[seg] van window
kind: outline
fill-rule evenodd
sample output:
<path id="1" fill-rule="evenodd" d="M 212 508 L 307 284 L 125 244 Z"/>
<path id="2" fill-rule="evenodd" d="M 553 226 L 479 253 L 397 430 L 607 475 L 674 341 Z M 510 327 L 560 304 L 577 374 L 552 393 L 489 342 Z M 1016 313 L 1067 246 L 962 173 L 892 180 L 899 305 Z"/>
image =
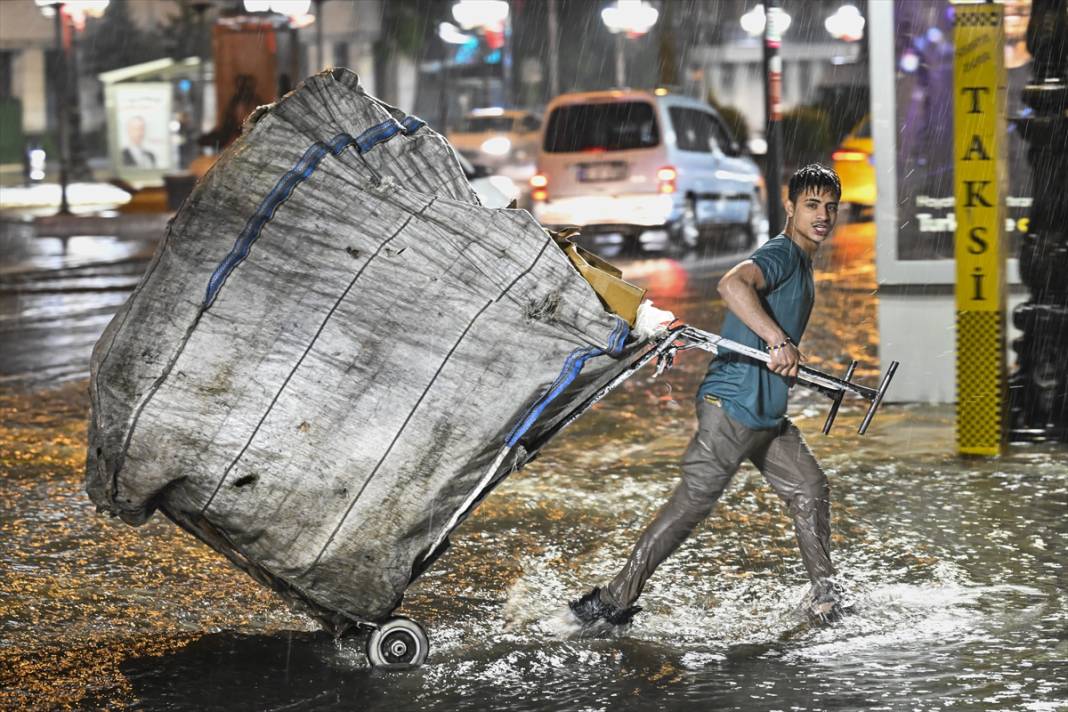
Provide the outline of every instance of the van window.
<path id="1" fill-rule="evenodd" d="M 712 125 L 713 140 L 721 149 L 725 153 L 731 155 L 735 149 L 736 143 L 728 128 L 723 122 L 721 117 L 714 115 L 708 115 Z"/>
<path id="2" fill-rule="evenodd" d="M 659 132 L 652 105 L 645 102 L 617 102 L 563 106 L 554 110 L 549 117 L 545 132 L 544 151 L 551 153 L 575 152 L 594 150 L 614 151 L 654 147 L 659 144 Z"/>
<path id="3" fill-rule="evenodd" d="M 678 107 L 670 107 L 669 114 L 676 136 L 677 147 L 681 150 L 708 153 L 712 151 L 714 146 L 712 135 L 712 128 L 709 115 L 697 110 Z"/>

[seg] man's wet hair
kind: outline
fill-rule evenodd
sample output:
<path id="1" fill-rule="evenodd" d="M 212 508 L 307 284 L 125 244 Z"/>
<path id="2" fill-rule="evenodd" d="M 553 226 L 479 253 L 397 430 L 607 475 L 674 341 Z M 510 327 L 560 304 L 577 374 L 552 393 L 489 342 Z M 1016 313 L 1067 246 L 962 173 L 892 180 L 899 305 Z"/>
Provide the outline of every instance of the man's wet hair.
<path id="1" fill-rule="evenodd" d="M 841 194 L 841 183 L 838 175 L 834 170 L 817 163 L 812 163 L 796 170 L 791 177 L 788 186 L 788 198 L 791 203 L 796 203 L 797 198 L 810 190 L 820 193 L 825 190 L 831 192 L 835 197 L 836 202 L 840 200 Z"/>

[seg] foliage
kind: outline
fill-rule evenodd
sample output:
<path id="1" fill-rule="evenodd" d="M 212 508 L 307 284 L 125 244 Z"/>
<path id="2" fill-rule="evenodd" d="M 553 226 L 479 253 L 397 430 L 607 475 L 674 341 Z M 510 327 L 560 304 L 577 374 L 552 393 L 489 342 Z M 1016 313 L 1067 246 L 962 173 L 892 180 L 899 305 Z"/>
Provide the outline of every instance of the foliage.
<path id="1" fill-rule="evenodd" d="M 825 85 L 818 88 L 815 99 L 811 106 L 826 111 L 832 140 L 836 144 L 841 141 L 870 110 L 870 93 L 867 86 L 849 85 Z"/>
<path id="2" fill-rule="evenodd" d="M 783 113 L 781 125 L 783 138 L 785 164 L 797 166 L 816 161 L 824 161 L 834 145 L 827 113 L 821 109 L 807 106 L 800 106 Z"/>
<path id="3" fill-rule="evenodd" d="M 734 139 L 743 147 L 747 146 L 750 136 L 748 121 L 744 113 L 733 106 L 719 103 L 714 93 L 710 91 L 707 98 L 708 103 L 715 108 L 726 125 Z"/>
<path id="4" fill-rule="evenodd" d="M 745 115 L 738 109 L 732 106 L 723 105 L 715 107 L 734 138 L 743 147 L 747 146 L 750 136 L 749 126 Z"/>

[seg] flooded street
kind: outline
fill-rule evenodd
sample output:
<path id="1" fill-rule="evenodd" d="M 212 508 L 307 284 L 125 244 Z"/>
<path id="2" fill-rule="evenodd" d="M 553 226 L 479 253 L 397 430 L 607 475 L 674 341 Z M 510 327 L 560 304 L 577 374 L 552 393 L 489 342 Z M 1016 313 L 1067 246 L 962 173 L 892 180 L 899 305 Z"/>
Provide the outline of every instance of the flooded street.
<path id="1" fill-rule="evenodd" d="M 40 238 L 30 228 L 5 224 L 0 235 L 0 708 L 284 709 L 519 710 L 784 710 L 1068 710 L 1068 458 L 1063 447 L 1021 446 L 998 460 L 961 459 L 953 455 L 953 410 L 947 406 L 884 406 L 866 437 L 855 435 L 864 410 L 847 398 L 830 437 L 821 435 L 827 400 L 804 390 L 795 394 L 790 409 L 832 482 L 833 555 L 858 611 L 832 627 L 811 628 L 796 611 L 807 582 L 784 507 L 752 467 L 743 468 L 709 518 L 655 575 L 641 601 L 645 609 L 624 637 L 596 640 L 569 640 L 558 616 L 568 601 L 614 575 L 644 525 L 676 485 L 678 459 L 694 428 L 693 398 L 708 356 L 688 352 L 660 379 L 649 369 L 631 379 L 550 444 L 536 461 L 504 482 L 452 536 L 452 548 L 410 589 L 400 612 L 425 624 L 431 639 L 430 660 L 420 669 L 392 674 L 368 669 L 361 638 L 336 640 L 160 515 L 136 529 L 97 513 L 83 490 L 89 352 L 100 332 L 136 282 L 156 245 L 146 238 Z M 817 303 L 802 349 L 814 367 L 840 374 L 856 358 L 858 379 L 871 384 L 879 376 L 872 224 L 842 225 L 831 250 L 817 259 Z M 734 259 L 689 256 L 678 260 L 655 257 L 616 259 L 626 278 L 648 288 L 654 302 L 695 326 L 717 331 L 724 313 L 714 283 Z"/>
<path id="2" fill-rule="evenodd" d="M 155 249 L 156 241 L 141 234 L 122 236 L 75 235 L 68 237 L 37 236 L 33 224 L 2 222 L 0 228 L 0 384 L 47 385 L 88 377 L 88 357 L 93 345 L 115 312 L 136 285 Z"/>

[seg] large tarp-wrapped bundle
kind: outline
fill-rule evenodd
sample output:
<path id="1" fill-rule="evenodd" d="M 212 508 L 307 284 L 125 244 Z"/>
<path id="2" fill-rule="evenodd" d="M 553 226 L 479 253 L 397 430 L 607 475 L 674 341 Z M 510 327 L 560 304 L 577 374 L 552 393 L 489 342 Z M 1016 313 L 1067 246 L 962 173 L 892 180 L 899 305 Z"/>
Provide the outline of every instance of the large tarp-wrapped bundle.
<path id="1" fill-rule="evenodd" d="M 444 547 L 447 535 L 496 482 L 513 470 L 587 396 L 624 369 L 634 348 L 626 320 L 608 311 L 552 239 L 525 211 L 481 207 L 445 140 L 417 120 L 365 94 L 354 74 L 339 69 L 309 78 L 298 90 L 249 118 L 243 135 L 202 179 L 171 224 L 142 282 L 108 327 L 93 353 L 87 490 L 99 507 L 138 525 L 158 509 L 286 597 L 306 604 L 326 624 L 339 630 L 354 622 L 382 620 L 399 604 L 405 588 Z"/>

